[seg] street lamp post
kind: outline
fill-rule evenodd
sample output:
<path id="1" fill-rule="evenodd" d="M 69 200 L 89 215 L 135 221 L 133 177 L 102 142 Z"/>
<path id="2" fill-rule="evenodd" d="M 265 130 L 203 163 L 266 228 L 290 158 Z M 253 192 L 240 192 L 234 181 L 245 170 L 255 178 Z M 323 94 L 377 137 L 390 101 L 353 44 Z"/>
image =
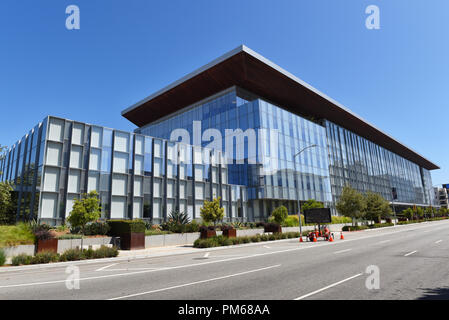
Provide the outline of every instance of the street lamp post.
<path id="1" fill-rule="evenodd" d="M 299 189 L 299 178 L 298 173 L 296 167 L 296 157 L 301 154 L 304 150 L 309 149 L 307 148 L 317 147 L 317 145 L 315 144 L 302 148 L 299 152 L 294 155 L 293 159 L 295 172 L 297 177 L 296 181 L 298 182 L 297 188 L 298 190 L 297 195 L 298 209 L 299 225 L 300 237 L 302 237 L 302 231 L 301 212 L 300 204 Z"/>

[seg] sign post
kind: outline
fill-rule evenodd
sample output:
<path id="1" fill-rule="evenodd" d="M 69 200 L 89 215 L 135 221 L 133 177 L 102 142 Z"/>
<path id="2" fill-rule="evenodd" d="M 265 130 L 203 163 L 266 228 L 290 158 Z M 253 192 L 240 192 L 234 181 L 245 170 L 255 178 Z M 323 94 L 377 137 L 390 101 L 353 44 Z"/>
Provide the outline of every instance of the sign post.
<path id="1" fill-rule="evenodd" d="M 397 191 L 395 187 L 393 187 L 392 190 L 392 203 L 394 215 L 394 225 L 395 227 L 397 222 L 396 219 L 396 213 L 395 209 L 394 202 L 397 198 Z"/>

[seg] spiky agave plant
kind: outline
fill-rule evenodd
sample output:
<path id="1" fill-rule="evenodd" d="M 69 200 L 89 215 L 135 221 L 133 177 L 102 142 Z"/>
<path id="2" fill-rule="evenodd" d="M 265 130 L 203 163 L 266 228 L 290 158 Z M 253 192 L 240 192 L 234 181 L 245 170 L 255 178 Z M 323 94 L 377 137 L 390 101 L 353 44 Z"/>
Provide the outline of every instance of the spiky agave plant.
<path id="1" fill-rule="evenodd" d="M 172 210 L 168 218 L 169 222 L 171 220 L 175 223 L 184 225 L 189 223 L 190 222 L 190 218 L 188 216 L 186 212 L 176 210 Z"/>

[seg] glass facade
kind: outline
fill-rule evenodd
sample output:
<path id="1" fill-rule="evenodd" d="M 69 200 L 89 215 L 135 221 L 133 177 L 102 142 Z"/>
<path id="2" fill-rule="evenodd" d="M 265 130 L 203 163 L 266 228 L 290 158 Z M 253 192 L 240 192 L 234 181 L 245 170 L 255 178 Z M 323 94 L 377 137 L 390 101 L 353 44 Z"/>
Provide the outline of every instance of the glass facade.
<path id="1" fill-rule="evenodd" d="M 233 163 L 228 165 L 229 183 L 247 187 L 250 215 L 254 218 L 267 217 L 275 206 L 282 204 L 286 205 L 290 213 L 296 212 L 298 198 L 302 201 L 313 199 L 327 203 L 332 201 L 329 172 L 325 127 L 284 110 L 246 91 L 235 87 L 180 111 L 168 118 L 138 129 L 139 133 L 170 139 L 173 131 L 184 127 L 192 138 L 190 143 L 206 146 L 210 143 L 208 138 L 200 140 L 194 137 L 194 121 L 199 121 L 201 125 L 201 137 L 209 129 L 217 129 L 223 138 L 220 144 L 222 152 L 228 152 L 225 140 L 239 128 L 243 132 L 253 129 L 256 143 L 248 146 L 248 138 L 240 140 L 241 146 L 237 141 L 232 145 Z M 271 134 L 277 134 L 275 148 L 270 144 Z M 316 147 L 305 150 L 294 159 L 294 155 L 309 145 L 316 145 Z M 260 166 L 268 163 L 271 167 L 268 174 Z M 241 148 L 243 152 L 239 155 L 236 150 Z M 265 136 L 259 132 L 266 132 Z M 239 165 L 237 161 L 244 162 Z"/>
<path id="2" fill-rule="evenodd" d="M 331 122 L 326 121 L 326 128 L 328 140 L 329 160 L 329 166 L 333 197 L 337 201 L 344 185 L 349 184 L 360 192 L 372 191 L 380 194 L 387 200 L 392 200 L 392 187 L 396 188 L 398 197 L 397 202 L 417 204 L 430 204 L 429 188 L 432 184 L 429 171 L 420 167 L 416 164 L 398 155 Z"/>
<path id="3" fill-rule="evenodd" d="M 18 220 L 36 218 L 51 223 L 60 223 L 70 213 L 74 200 L 93 189 L 99 193 L 103 218 L 121 219 L 126 218 L 144 218 L 160 224 L 172 210 L 185 211 L 192 219 L 198 217 L 204 201 L 220 196 L 227 220 L 243 220 L 256 221 L 266 219 L 277 205 L 286 205 L 290 214 L 297 213 L 297 202 L 316 199 L 333 209 L 344 185 L 349 184 L 360 192 L 373 191 L 391 201 L 391 188 L 395 186 L 398 196 L 397 203 L 424 205 L 434 204 L 431 176 L 428 170 L 362 137 L 327 120 L 307 119 L 237 87 L 233 87 L 159 120 L 142 127 L 131 133 L 54 117 L 47 117 L 20 140 L 10 148 L 0 163 L 1 181 L 9 181 L 13 186 Z M 189 141 L 174 133 L 177 129 L 185 129 Z"/>
<path id="4" fill-rule="evenodd" d="M 188 213 L 191 219 L 200 217 L 200 208 L 206 200 L 211 200 L 213 196 L 222 196 L 222 204 L 225 209 L 225 220 L 245 220 L 246 211 L 243 207 L 246 192 L 242 186 L 234 185 L 230 186 L 227 182 L 227 166 L 221 152 L 132 133 L 125 132 L 54 117 L 48 117 L 10 149 L 0 164 L 2 171 L 1 180 L 10 182 L 14 187 L 14 195 L 18 198 L 17 215 L 18 220 L 38 218 L 49 223 L 60 223 L 70 213 L 75 199 L 79 199 L 82 194 L 95 190 L 99 193 L 102 210 L 102 218 L 120 219 L 127 218 L 140 218 L 152 220 L 155 224 L 162 222 L 172 210 L 179 209 Z M 199 155 L 207 154 L 210 158 L 209 164 L 205 165 Z"/>
<path id="5" fill-rule="evenodd" d="M 237 130 L 257 129 L 277 130 L 277 149 L 272 151 L 268 135 L 264 136 L 256 135 L 257 143 L 251 147 L 257 150 L 251 154 L 251 148 L 245 143 L 244 164 L 229 164 L 229 183 L 246 186 L 248 192 L 249 208 L 254 207 L 253 217 L 267 216 L 273 207 L 282 203 L 288 207 L 290 213 L 296 212 L 296 200 L 304 201 L 310 199 L 315 199 L 333 206 L 340 196 L 343 186 L 347 184 L 361 192 L 371 191 L 379 193 L 386 199 L 391 200 L 391 188 L 396 187 L 398 195 L 398 202 L 417 204 L 432 204 L 430 171 L 376 144 L 326 120 L 312 121 L 296 115 L 268 102 L 264 99 L 237 87 L 233 87 L 212 97 L 180 110 L 175 114 L 136 130 L 141 133 L 170 139 L 173 131 L 179 128 L 186 128 L 192 137 L 194 121 L 200 121 L 202 132 L 210 128 L 218 129 L 222 137 L 221 148 L 226 153 L 226 129 Z M 269 175 L 261 171 L 259 165 L 267 160 L 275 166 Z M 204 141 L 193 138 L 190 142 L 207 146 L 209 140 Z M 295 154 L 309 145 L 316 145 L 316 147 L 306 149 L 293 159 Z M 256 164 L 251 164 L 251 157 L 256 154 Z"/>

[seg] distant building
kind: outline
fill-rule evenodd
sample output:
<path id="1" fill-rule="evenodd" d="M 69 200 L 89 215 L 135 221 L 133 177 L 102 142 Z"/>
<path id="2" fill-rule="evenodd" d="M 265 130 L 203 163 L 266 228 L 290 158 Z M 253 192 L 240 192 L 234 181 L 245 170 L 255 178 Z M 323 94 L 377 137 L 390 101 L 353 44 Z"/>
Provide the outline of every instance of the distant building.
<path id="1" fill-rule="evenodd" d="M 440 205 L 442 207 L 449 209 L 449 184 L 444 184 L 442 188 L 434 188 L 435 194 L 435 199 L 436 203 Z"/>

